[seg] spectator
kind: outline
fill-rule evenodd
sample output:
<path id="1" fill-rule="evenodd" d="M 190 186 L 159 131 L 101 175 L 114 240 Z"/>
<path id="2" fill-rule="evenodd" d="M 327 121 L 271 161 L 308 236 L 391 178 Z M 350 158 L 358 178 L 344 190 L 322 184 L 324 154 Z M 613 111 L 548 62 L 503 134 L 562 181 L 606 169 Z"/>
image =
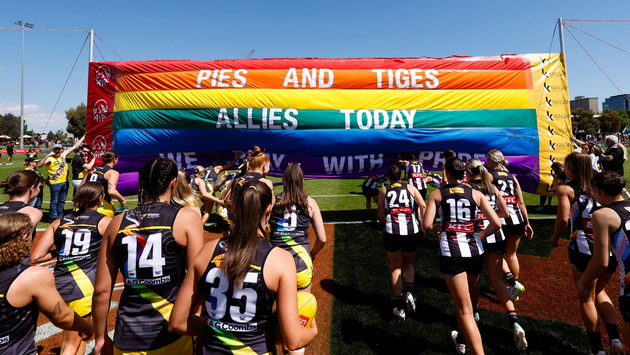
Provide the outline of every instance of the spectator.
<path id="1" fill-rule="evenodd" d="M 6 146 L 8 158 L 7 159 L 7 165 L 12 165 L 12 157 L 14 153 L 14 147 L 12 143 L 10 142 Z"/>
<path id="2" fill-rule="evenodd" d="M 40 172 L 36 168 L 39 161 L 32 157 L 26 159 L 25 162 L 26 167 L 25 170 L 30 170 L 36 173 L 40 179 L 42 186 L 38 195 L 35 199 L 27 205 L 37 208 L 35 209 L 40 209 L 43 201 L 43 190 L 44 192 L 43 185 L 45 180 Z"/>
<path id="3" fill-rule="evenodd" d="M 65 157 L 79 147 L 83 142 L 86 136 L 84 136 L 72 147 L 64 151 L 61 144 L 53 144 L 53 152 L 49 154 L 37 164 L 37 168 L 47 165 L 48 173 L 48 182 L 50 189 L 50 222 L 62 217 L 64 213 L 63 211 L 68 189 L 67 178 L 68 168 Z"/>
<path id="4" fill-rule="evenodd" d="M 618 143 L 618 137 L 615 135 L 610 135 L 606 137 L 606 145 L 608 148 L 601 156 L 601 163 L 603 171 L 614 171 L 619 175 L 623 177 L 624 175 L 624 169 L 623 165 L 626 158 L 626 148 Z"/>
<path id="5" fill-rule="evenodd" d="M 94 155 L 88 164 L 87 159 L 89 159 L 90 149 L 88 145 L 84 144 L 80 148 L 77 153 L 72 159 L 71 163 L 72 169 L 72 174 L 73 196 L 74 196 L 85 175 L 87 175 L 88 171 L 91 170 L 94 165 L 96 157 L 95 159 Z"/>

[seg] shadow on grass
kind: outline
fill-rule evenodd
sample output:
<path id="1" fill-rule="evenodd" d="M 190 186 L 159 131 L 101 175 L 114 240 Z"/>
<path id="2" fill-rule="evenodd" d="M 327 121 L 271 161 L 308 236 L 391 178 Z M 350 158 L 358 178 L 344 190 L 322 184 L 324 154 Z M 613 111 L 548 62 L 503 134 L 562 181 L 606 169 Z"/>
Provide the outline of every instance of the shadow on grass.
<path id="1" fill-rule="evenodd" d="M 450 331 L 456 328 L 455 312 L 450 295 L 441 275 L 437 259 L 437 235 L 430 233 L 415 256 L 414 263 L 415 273 L 413 294 L 417 297 L 417 311 L 403 322 L 395 319 L 392 312 L 393 306 L 389 262 L 382 244 L 382 228 L 377 224 L 353 224 L 336 226 L 333 280 L 321 280 L 321 286 L 328 292 L 333 294 L 333 305 L 330 337 L 332 354 L 436 354 L 455 353 L 449 338 Z M 519 322 L 526 331 L 529 344 L 528 354 L 582 354 L 588 352 L 588 346 L 583 328 L 564 323 L 519 316 Z M 505 313 L 481 310 L 480 330 L 486 354 L 516 354 L 509 320 Z M 482 291 L 490 293 L 489 287 L 482 284 Z"/>

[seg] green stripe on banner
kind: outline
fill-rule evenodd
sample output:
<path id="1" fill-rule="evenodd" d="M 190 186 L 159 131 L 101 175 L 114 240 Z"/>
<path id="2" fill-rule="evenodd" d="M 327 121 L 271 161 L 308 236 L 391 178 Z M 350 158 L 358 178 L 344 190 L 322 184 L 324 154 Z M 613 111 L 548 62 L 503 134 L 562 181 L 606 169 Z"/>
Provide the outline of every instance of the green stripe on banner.
<path id="1" fill-rule="evenodd" d="M 115 112 L 113 130 L 133 128 L 176 129 L 275 129 L 279 130 L 336 129 L 387 129 L 465 127 L 536 127 L 536 109 L 493 109 L 471 110 L 316 110 L 282 109 L 229 109 L 211 109 L 135 110 Z"/>

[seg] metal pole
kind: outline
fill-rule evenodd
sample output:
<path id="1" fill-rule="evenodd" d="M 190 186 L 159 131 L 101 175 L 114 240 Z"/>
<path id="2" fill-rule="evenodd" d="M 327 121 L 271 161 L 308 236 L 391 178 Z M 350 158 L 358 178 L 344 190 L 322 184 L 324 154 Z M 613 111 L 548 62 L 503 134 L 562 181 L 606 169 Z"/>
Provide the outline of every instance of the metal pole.
<path id="1" fill-rule="evenodd" d="M 93 60 L 93 53 L 94 35 L 94 31 L 92 30 L 90 30 L 90 42 L 89 57 L 89 61 L 92 62 Z"/>
<path id="2" fill-rule="evenodd" d="M 564 39 L 563 27 L 563 23 L 562 18 L 559 18 L 558 21 L 559 32 L 560 48 L 562 54 L 565 54 Z"/>
<path id="3" fill-rule="evenodd" d="M 23 149 L 23 138 L 24 132 L 23 134 L 24 118 L 24 42 L 24 24 L 22 24 L 23 34 L 23 38 L 22 59 L 22 65 L 21 86 L 21 104 L 20 125 L 20 149 Z"/>

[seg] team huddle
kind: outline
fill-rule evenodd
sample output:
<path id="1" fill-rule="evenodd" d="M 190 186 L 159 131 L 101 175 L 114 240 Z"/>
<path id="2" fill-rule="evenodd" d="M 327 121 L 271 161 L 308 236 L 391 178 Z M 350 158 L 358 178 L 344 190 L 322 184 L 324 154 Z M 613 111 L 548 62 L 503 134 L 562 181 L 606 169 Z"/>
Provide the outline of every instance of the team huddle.
<path id="1" fill-rule="evenodd" d="M 305 327 L 298 311 L 298 295 L 310 292 L 314 274 L 313 261 L 327 241 L 319 204 L 304 192 L 304 175 L 299 163 L 289 163 L 282 176 L 283 193 L 275 195 L 273 184 L 266 178 L 270 165 L 268 156 L 255 146 L 236 175 L 222 174 L 236 163 L 195 168 L 193 177 L 178 169 L 174 162 L 164 158 L 149 160 L 139 170 L 138 208 L 114 211 L 112 197 L 127 205 L 116 189 L 118 154 L 106 151 L 101 167 L 82 160 L 77 164 L 86 170 L 78 177 L 71 213 L 63 215 L 63 207 L 31 251 L 31 243 L 43 213 L 31 205 L 41 194 L 43 178 L 31 168 L 15 172 L 2 184 L 10 200 L 0 206 L 0 354 L 37 354 L 34 338 L 39 311 L 63 330 L 61 354 L 84 354 L 87 339 L 95 338 L 94 354 L 273 354 L 279 344 L 285 353 L 303 353 L 318 333 L 314 318 Z M 439 234 L 438 262 L 456 309 L 458 327 L 449 334 L 458 353 L 484 354 L 478 322 L 479 279 L 485 264 L 490 282 L 509 319 L 515 346 L 520 352 L 528 347 L 525 331 L 519 323 L 515 305 L 525 288 L 519 281 L 520 269 L 516 251 L 521 237 L 533 238 L 520 186 L 500 151 L 495 149 L 487 153 L 487 169 L 479 159 L 459 160 L 451 150 L 446 152 L 442 175 L 426 173 L 413 154 L 392 166 L 386 175 L 367 177 L 362 188 L 369 214 L 373 199 L 378 205 L 378 218 L 384 223 L 383 243 L 391 265 L 391 282 L 394 294 L 393 317 L 403 320 L 416 311 L 413 258 L 428 230 Z M 630 248 L 630 203 L 621 195 L 627 181 L 612 171 L 593 174 L 590 156 L 574 152 L 565 159 L 566 183 L 556 187 L 559 206 L 555 233 L 549 241 L 554 244 L 570 222 L 569 258 L 592 354 L 604 354 L 598 320 L 602 318 L 610 340 L 610 354 L 624 354 L 613 304 L 604 289 L 619 266 L 624 277 Z M 119 271 L 123 277 L 124 288 L 118 305 L 113 340 L 108 334 L 108 316 L 113 289 Z M 216 203 L 222 237 L 204 244 L 204 225 Z M 37 164 L 48 167 L 54 178 L 69 151 L 58 148 Z M 630 321 L 630 304 L 623 280 L 619 308 L 626 323 Z M 36 264 L 57 258 L 53 274 Z M 315 232 L 315 242 L 309 247 L 309 227 Z M 630 339 L 630 324 L 623 327 L 624 339 Z M 426 202 L 428 185 L 436 187 Z"/>

